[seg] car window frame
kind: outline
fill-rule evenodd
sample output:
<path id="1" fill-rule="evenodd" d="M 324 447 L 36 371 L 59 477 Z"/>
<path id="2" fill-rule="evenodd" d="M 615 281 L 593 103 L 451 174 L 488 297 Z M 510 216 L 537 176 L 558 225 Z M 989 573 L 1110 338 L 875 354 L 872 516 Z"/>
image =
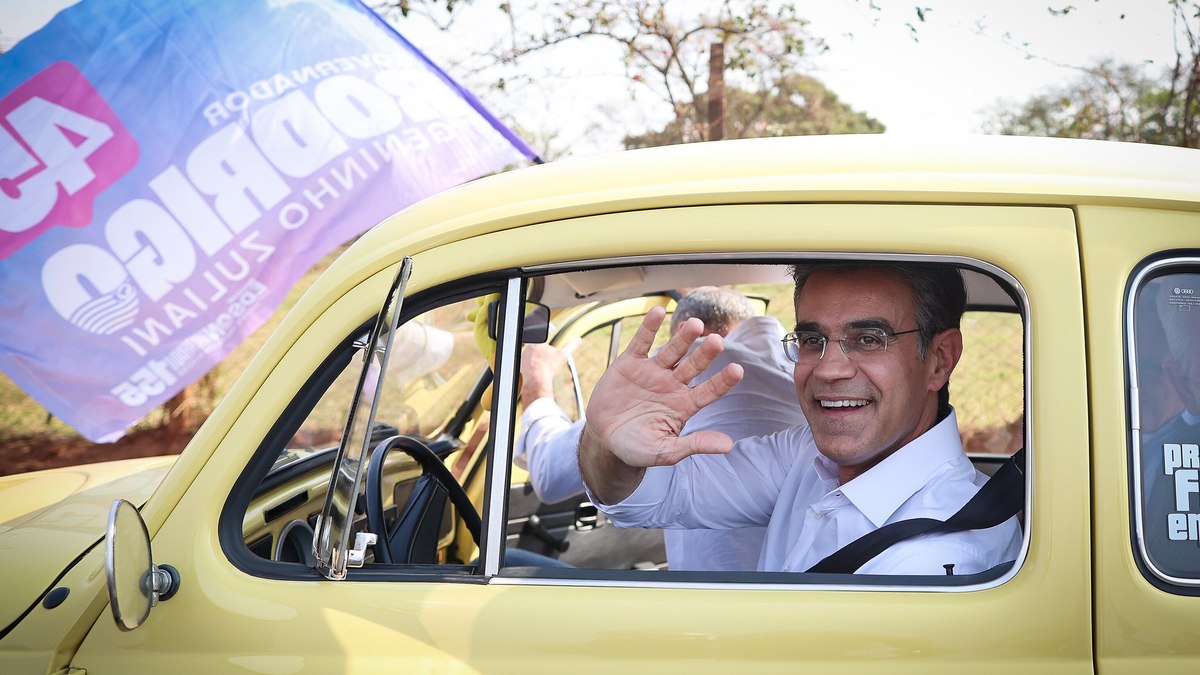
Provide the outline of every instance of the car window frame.
<path id="1" fill-rule="evenodd" d="M 1168 250 L 1146 257 L 1134 267 L 1128 277 L 1122 305 L 1123 324 L 1122 328 L 1126 409 L 1128 505 L 1131 553 L 1144 580 L 1160 590 L 1176 595 L 1200 597 L 1200 568 L 1195 578 L 1184 578 L 1167 574 L 1154 564 L 1147 550 L 1143 530 L 1142 486 L 1143 458 L 1141 413 L 1136 322 L 1136 308 L 1139 291 L 1152 281 L 1171 274 L 1173 270 L 1200 273 L 1200 250 Z"/>
<path id="2" fill-rule="evenodd" d="M 251 551 L 242 534 L 243 519 L 254 497 L 261 488 L 281 450 L 319 402 L 323 394 L 360 355 L 362 347 L 356 345 L 377 321 L 377 314 L 361 323 L 332 345 L 329 352 L 283 409 L 250 457 L 226 499 L 218 519 L 218 539 L 226 559 L 242 572 L 264 580 L 329 581 L 314 568 L 261 558 Z M 438 307 L 473 297 L 505 292 L 508 280 L 514 277 L 515 270 L 498 270 L 425 288 L 404 298 L 398 326 Z M 423 580 L 479 582 L 482 578 L 474 568 L 466 575 L 463 568 L 471 566 L 372 565 L 348 569 L 345 581 L 370 579 Z M 491 414 L 495 425 L 496 403 L 494 399 Z M 486 452 L 494 443 L 494 437 L 488 437 Z M 487 517 L 482 508 L 480 514 L 486 529 Z M 491 502 L 485 493 L 484 509 Z M 376 297 L 375 310 L 383 303 Z M 493 398 L 497 396 L 497 387 L 493 387 Z M 414 268 L 414 274 L 420 274 L 420 268 Z M 497 370 L 501 360 L 497 354 Z"/>
<path id="3" fill-rule="evenodd" d="M 804 260 L 847 260 L 936 262 L 970 268 L 993 277 L 1014 299 L 1023 324 L 1025 435 L 1029 440 L 1032 426 L 1031 379 L 1031 315 L 1027 293 L 1015 277 L 991 262 L 957 255 L 838 252 L 810 254 L 777 252 L 659 254 L 586 259 L 496 270 L 454 280 L 422 290 L 405 299 L 401 322 L 454 300 L 495 292 L 501 294 L 500 326 L 493 391 L 492 432 L 483 450 L 488 458 L 482 507 L 483 535 L 479 563 L 471 573 L 445 566 L 435 569 L 373 564 L 348 570 L 346 581 L 377 580 L 585 586 L 625 586 L 666 588 L 697 587 L 721 589 L 881 589 L 935 591 L 978 590 L 1002 585 L 1019 571 L 1028 554 L 1030 540 L 1028 519 L 1016 565 L 998 575 L 946 577 L 884 576 L 867 579 L 866 575 L 808 575 L 761 572 L 666 572 L 619 571 L 616 575 L 604 570 L 544 570 L 533 575 L 523 568 L 503 568 L 501 561 L 507 517 L 507 496 L 516 418 L 518 350 L 530 278 L 561 272 L 627 265 L 695 263 L 726 264 L 789 264 Z M 352 361 L 354 352 L 339 356 L 335 348 L 282 412 L 237 481 L 222 511 L 219 536 L 226 557 L 244 572 L 260 578 L 288 580 L 325 580 L 315 570 L 298 565 L 265 560 L 252 554 L 242 538 L 241 523 L 248 503 L 280 449 L 324 391 L 311 385 L 331 382 L 342 371 L 329 365 Z M 371 327 L 373 318 L 359 325 L 337 344 L 343 348 Z M 1026 471 L 1026 514 L 1031 510 L 1033 471 L 1031 454 Z"/>
<path id="4" fill-rule="evenodd" d="M 729 264 L 791 264 L 803 261 L 854 261 L 943 263 L 971 269 L 991 277 L 1012 300 L 1022 320 L 1023 386 L 1024 433 L 1026 454 L 1025 477 L 1025 506 L 1021 548 L 1016 560 L 1006 569 L 961 576 L 819 574 L 772 572 L 701 572 L 540 568 L 534 571 L 526 568 L 500 570 L 496 576 L 488 576 L 489 582 L 502 584 L 589 585 L 659 588 L 693 587 L 719 589 L 827 589 L 850 590 L 867 588 L 915 591 L 953 592 L 991 588 L 1002 585 L 1018 573 L 1029 554 L 1034 473 L 1032 381 L 1032 314 L 1027 293 L 1019 280 L 998 265 L 976 258 L 956 255 L 870 252 L 784 253 L 780 252 L 655 254 L 586 259 L 525 266 L 519 270 L 522 283 L 534 277 L 600 268 L 639 265 L 666 265 L 686 263 Z M 505 495 L 497 490 L 491 498 L 505 500 Z M 494 505 L 489 499 L 489 507 L 503 512 L 504 505 Z M 485 518 L 484 529 L 497 527 Z M 1000 309 L 985 304 L 972 309 Z M 516 391 L 510 391 L 507 398 L 515 401 Z M 504 459 L 511 460 L 511 446 Z"/>

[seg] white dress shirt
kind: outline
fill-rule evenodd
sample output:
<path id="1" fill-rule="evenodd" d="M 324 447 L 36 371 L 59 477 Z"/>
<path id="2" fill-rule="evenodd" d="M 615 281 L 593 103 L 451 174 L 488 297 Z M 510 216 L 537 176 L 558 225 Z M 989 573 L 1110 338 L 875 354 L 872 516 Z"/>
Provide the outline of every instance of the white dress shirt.
<path id="1" fill-rule="evenodd" d="M 516 465 L 529 471 L 532 486 L 540 501 L 547 504 L 559 502 L 584 493 L 584 486 L 578 465 L 577 450 L 584 420 L 573 423 L 551 397 L 543 397 L 526 404 L 521 419 L 521 431 L 515 444 L 513 460 Z"/>
<path id="2" fill-rule="evenodd" d="M 803 571 L 857 538 L 890 522 L 923 517 L 944 520 L 959 510 L 987 479 L 972 466 L 962 449 L 954 412 L 934 427 L 853 480 L 839 486 L 836 465 L 818 453 L 808 427 L 796 427 L 769 436 L 740 439 L 723 462 L 685 462 L 646 474 L 638 488 L 622 503 L 600 506 L 613 521 L 627 526 L 732 528 L 768 524 L 768 528 L 758 568 L 767 571 Z M 858 569 L 863 574 L 946 574 L 945 564 L 952 564 L 954 574 L 973 574 L 1016 559 L 1021 543 L 1021 530 L 1014 517 L 991 529 L 921 536 L 897 543 Z"/>
<path id="3" fill-rule="evenodd" d="M 755 317 L 742 322 L 725 337 L 723 353 L 692 382 L 703 381 L 729 363 L 740 363 L 744 370 L 744 379 L 725 396 L 698 412 L 683 428 L 684 434 L 702 430 L 717 430 L 728 434 L 735 440 L 750 436 L 770 433 L 806 423 L 796 399 L 791 362 L 785 358 L 780 340 L 785 331 L 780 323 L 772 317 Z M 555 503 L 582 493 L 584 489 L 578 466 L 577 448 L 584 421 L 572 423 L 549 397 L 528 404 L 522 417 L 522 430 L 514 451 L 514 462 L 529 470 L 533 488 L 544 503 Z M 667 529 L 664 533 L 669 567 L 673 570 L 747 570 L 756 568 L 766 531 L 763 525 L 746 525 L 733 528 Z M 687 463 L 724 462 L 722 457 L 698 456 L 683 460 Z M 663 471 L 664 466 L 648 469 L 647 474 Z"/>

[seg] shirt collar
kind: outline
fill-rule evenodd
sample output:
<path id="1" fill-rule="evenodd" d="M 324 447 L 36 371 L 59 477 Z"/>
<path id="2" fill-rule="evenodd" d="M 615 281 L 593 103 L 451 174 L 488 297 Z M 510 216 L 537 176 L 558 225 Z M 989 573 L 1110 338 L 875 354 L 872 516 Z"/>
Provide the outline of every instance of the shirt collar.
<path id="1" fill-rule="evenodd" d="M 815 459 L 818 475 L 828 486 L 839 489 L 845 497 L 877 527 L 884 525 L 903 503 L 925 486 L 931 474 L 941 465 L 963 455 L 955 413 L 952 409 L 949 415 L 926 432 L 889 456 L 867 471 L 844 484 L 837 486 L 837 465 L 819 453 Z"/>

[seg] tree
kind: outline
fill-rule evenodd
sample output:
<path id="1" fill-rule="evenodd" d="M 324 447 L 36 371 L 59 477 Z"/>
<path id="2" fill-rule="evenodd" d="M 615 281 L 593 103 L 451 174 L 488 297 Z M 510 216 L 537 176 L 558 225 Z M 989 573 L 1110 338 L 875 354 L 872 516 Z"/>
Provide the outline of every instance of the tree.
<path id="1" fill-rule="evenodd" d="M 423 17 L 443 29 L 448 29 L 453 22 L 455 9 L 471 4 L 471 0 L 368 0 L 368 5 L 382 16 L 393 22 L 405 20 L 414 15 Z"/>
<path id="2" fill-rule="evenodd" d="M 1178 141 L 1170 144 L 1191 147 L 1200 147 L 1200 1 L 1170 0 L 1174 10 L 1176 34 L 1176 60 L 1168 79 L 1169 83 L 1162 95 L 1158 111 L 1161 115 L 1164 134 L 1173 135 Z"/>
<path id="3" fill-rule="evenodd" d="M 1167 83 L 1162 79 L 1145 74 L 1145 67 L 1104 61 L 1082 71 L 1079 77 L 1066 84 L 1035 95 L 1014 108 L 1005 106 L 993 111 L 984 125 L 984 130 L 990 133 L 1132 141 L 1171 145 L 1185 145 L 1182 130 L 1173 120 L 1178 117 L 1168 100 Z"/>
<path id="4" fill-rule="evenodd" d="M 1188 147 L 1200 147 L 1197 125 L 1200 120 L 1200 107 L 1194 95 L 1187 92 L 1194 84 L 1173 79 L 1170 72 L 1156 76 L 1145 74 L 1146 67 L 1105 61 L 1085 69 L 1079 77 L 1064 85 L 1033 96 L 1015 108 L 1002 107 L 992 112 L 984 127 L 985 132 L 1015 135 L 1049 136 L 1138 142 Z"/>
<path id="5" fill-rule="evenodd" d="M 983 127 L 990 133 L 1118 140 L 1200 148 L 1200 0 L 1168 0 L 1172 6 L 1176 37 L 1174 63 L 1163 70 L 1150 65 L 1119 64 L 1107 60 L 1080 69 L 1080 75 L 1068 84 L 1038 94 L 1012 108 L 1006 105 L 994 111 Z M 1071 12 L 1069 7 L 1054 12 L 1065 17 Z"/>
<path id="6" fill-rule="evenodd" d="M 707 81 L 709 51 L 714 43 L 723 43 L 727 75 L 734 86 L 746 91 L 771 92 L 785 79 L 798 73 L 808 44 L 822 44 L 807 33 L 807 21 L 799 17 L 793 4 L 761 0 L 725 0 L 703 3 L 668 0 L 553 0 L 519 8 L 514 2 L 501 4 L 512 25 L 511 43 L 501 59 L 512 64 L 534 53 L 544 53 L 568 42 L 584 40 L 606 42 L 619 48 L 632 96 L 648 92 L 666 108 L 681 140 L 698 140 L 705 137 L 705 117 L 701 91 Z M 529 11 L 539 18 L 537 29 L 529 29 Z"/>
<path id="7" fill-rule="evenodd" d="M 852 133 L 882 133 L 885 125 L 866 114 L 854 110 L 816 79 L 805 75 L 793 74 L 782 78 L 770 90 L 748 91 L 738 88 L 726 88 L 725 93 L 725 138 L 747 138 L 773 136 Z M 677 118 L 660 130 L 625 137 L 624 144 L 627 149 L 682 143 L 700 139 L 688 135 L 693 130 Z M 706 110 L 707 93 L 703 92 L 692 107 L 698 110 Z"/>

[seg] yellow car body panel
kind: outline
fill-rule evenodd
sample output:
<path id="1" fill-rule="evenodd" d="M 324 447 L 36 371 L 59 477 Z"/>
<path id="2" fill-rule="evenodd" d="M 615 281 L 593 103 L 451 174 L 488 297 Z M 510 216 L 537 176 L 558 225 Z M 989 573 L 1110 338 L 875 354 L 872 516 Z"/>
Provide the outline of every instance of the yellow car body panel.
<path id="1" fill-rule="evenodd" d="M 1102 610 L 1096 613 L 1097 658 L 1107 673 L 1184 672 L 1200 664 L 1200 634 L 1197 619 L 1197 598 L 1165 593 L 1145 583 L 1135 561 L 1135 547 L 1130 543 L 1129 518 L 1125 507 L 1130 501 L 1126 396 L 1112 395 L 1126 390 L 1122 335 L 1127 280 L 1140 260 L 1159 251 L 1197 249 L 1200 215 L 1195 212 L 1103 207 L 1080 208 L 1082 250 L 1089 265 L 1103 274 L 1088 274 L 1087 299 L 1090 352 L 1106 355 L 1106 359 L 1091 359 L 1090 399 L 1092 403 L 1092 477 L 1094 493 L 1105 497 L 1093 500 L 1094 554 L 1096 575 L 1095 601 Z"/>
<path id="2" fill-rule="evenodd" d="M 537 658 L 537 668 L 552 671 L 573 667 L 579 652 L 543 653 L 548 645 L 574 644 L 585 635 L 595 669 L 618 667 L 634 658 L 657 663 L 697 657 L 695 669 L 723 670 L 739 662 L 747 667 L 789 669 L 813 655 L 870 668 L 880 665 L 854 658 L 863 652 L 862 633 L 874 636 L 871 651 L 900 670 L 906 655 L 927 666 L 930 660 L 964 672 L 969 664 L 1090 663 L 1090 585 L 1079 583 L 1089 560 L 1086 474 L 1035 486 L 1033 522 L 1054 489 L 1055 523 L 1075 533 L 1050 542 L 1050 529 L 1035 534 L 1020 574 L 997 589 L 961 594 L 787 591 L 787 603 L 776 592 L 690 589 L 540 588 L 404 583 L 382 597 L 378 584 L 268 582 L 247 577 L 220 556 L 215 519 L 238 468 L 222 458 L 245 450 L 223 443 L 154 539 L 156 557 L 178 566 L 183 577 L 210 580 L 201 588 L 184 586 L 175 598 L 155 609 L 152 622 L 127 635 L 101 621 L 74 661 L 90 671 L 142 667 L 127 661 L 124 649 L 149 640 L 170 654 L 185 648 L 212 656 L 199 670 L 225 668 L 268 644 L 282 650 L 272 657 L 313 668 L 391 663 L 405 670 L 436 656 L 435 668 L 460 665 L 483 672 L 512 669 L 525 660 Z M 1086 458 L 1086 418 L 1080 286 L 1063 261 L 1074 255 L 1073 216 L 1067 208 L 971 208 L 973 228 L 962 227 L 962 207 L 896 207 L 816 205 L 799 207 L 764 205 L 739 213 L 762 227 L 742 228 L 729 250 L 789 251 L 791 237 L 779 225 L 802 209 L 804 220 L 848 222 L 883 251 L 913 251 L 995 259 L 1019 279 L 1045 290 L 1032 310 L 1034 365 L 1035 399 L 1080 401 L 1074 410 L 1057 404 L 1052 425 L 1033 414 L 1034 436 L 1056 452 L 1036 455 L 1035 475 L 1067 475 Z M 723 218 L 703 217 L 696 209 L 599 217 L 606 223 L 556 223 L 502 232 L 442 246 L 416 257 L 416 269 L 439 271 L 456 260 L 455 274 L 468 275 L 511 264 L 532 251 L 551 259 L 582 255 L 574 231 L 591 230 L 588 253 L 626 255 L 633 240 L 645 253 L 708 253 L 724 228 Z M 263 385 L 255 403 L 265 398 L 278 407 L 294 385 L 288 373 L 310 371 L 325 353 L 292 349 Z M 275 415 L 264 411 L 241 415 L 227 439 L 262 437 Z M 695 240 L 644 240 L 648 225 L 676 220 L 689 226 Z M 1059 602 L 1017 622 L 996 626 L 994 616 L 1021 616 L 1031 594 L 1044 595 L 1054 588 Z M 1009 250 L 997 250 L 992 229 L 1013 221 L 1029 223 L 1029 239 L 1008 238 Z M 347 618 L 376 637 L 341 645 L 332 625 Z M 1036 326 L 1075 314 L 1075 334 L 1041 338 Z M 583 620 L 549 621 L 557 605 L 589 608 Z M 837 231 L 829 229 L 816 249 L 845 247 Z M 190 626 L 195 615 L 210 616 L 211 640 Z M 163 666 L 140 651 L 147 673 Z M 318 636 L 295 644 L 286 639 L 297 632 Z M 763 648 L 768 635 L 776 647 Z"/>
<path id="3" fill-rule="evenodd" d="M 263 673 L 684 671 L 693 672 L 836 670 L 843 673 L 1020 672 L 1027 673 L 1194 672 L 1198 662 L 1199 598 L 1164 593 L 1149 585 L 1135 565 L 1129 535 L 1121 317 L 1127 272 L 1147 254 L 1167 248 L 1200 248 L 1200 153 L 1143 146 L 1027 139 L 925 140 L 853 137 L 728 142 L 625 153 L 520 170 L 465 185 L 398 213 L 354 244 L 305 295 L 238 380 L 143 508 L 157 561 L 177 567 L 182 585 L 136 632 L 120 632 L 109 616 L 95 549 L 67 572 L 62 581 L 78 584 L 64 608 L 35 609 L 0 642 L 0 664 L 85 669 L 88 673 L 237 672 Z M 903 256 L 986 264 L 1013 278 L 1026 301 L 1027 445 L 1031 462 L 1027 545 L 1012 572 L 993 584 L 963 589 L 692 584 L 553 583 L 499 576 L 471 582 L 278 579 L 248 574 L 225 555 L 218 520 L 249 459 L 338 338 L 374 316 L 402 255 L 416 260 L 408 295 L 462 279 L 541 264 L 648 256 L 713 258 L 796 254 Z"/>
<path id="4" fill-rule="evenodd" d="M 0 524 L 0 555 L 5 560 L 3 580 L 0 584 L 0 623 L 19 627 L 4 638 L 0 648 L 0 665 L 5 672 L 44 672 L 81 612 L 95 615 L 105 605 L 102 540 L 111 503 L 118 497 L 140 504 L 148 498 L 178 457 L 169 456 L 114 461 L 19 474 L 0 478 L 0 504 L 6 521 Z M 71 592 L 60 605 L 49 610 L 37 603 L 51 588 L 68 588 Z M 68 641 L 73 646 L 82 637 L 81 633 Z M 58 666 L 67 663 L 62 657 Z"/>
<path id="5" fill-rule="evenodd" d="M 5 556 L 4 575 L 6 583 L 0 605 L 0 623 L 6 626 L 14 622 L 49 589 L 59 574 L 83 551 L 102 540 L 110 506 L 115 498 L 122 497 L 140 505 L 151 494 L 177 458 L 172 456 L 133 459 L 54 469 L 0 477 L 0 551 L 25 553 Z"/>

